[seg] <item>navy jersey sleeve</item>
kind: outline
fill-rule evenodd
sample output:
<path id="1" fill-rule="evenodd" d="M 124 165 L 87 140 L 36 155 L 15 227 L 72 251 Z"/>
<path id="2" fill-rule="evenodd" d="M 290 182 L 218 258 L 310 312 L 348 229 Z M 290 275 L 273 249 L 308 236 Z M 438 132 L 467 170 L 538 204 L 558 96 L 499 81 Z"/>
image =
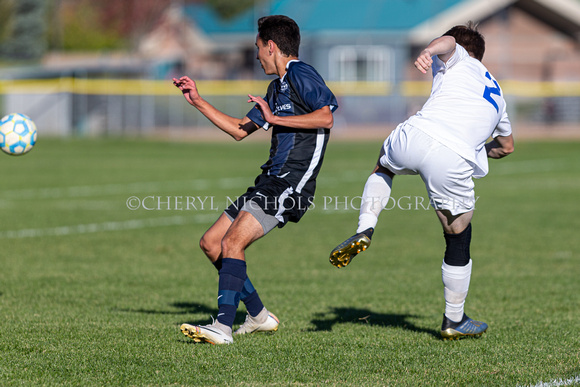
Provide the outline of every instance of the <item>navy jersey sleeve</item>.
<path id="1" fill-rule="evenodd" d="M 268 125 L 266 124 L 268 124 L 263 117 L 263 116 L 257 104 L 247 113 L 247 115 L 246 116 L 257 125 L 266 129 L 267 129 Z"/>
<path id="2" fill-rule="evenodd" d="M 292 64 L 287 74 L 289 81 L 293 84 L 304 103 L 313 111 L 317 110 L 325 106 L 329 106 L 332 112 L 336 110 L 338 106 L 336 98 L 317 71 L 311 66 L 303 62 L 297 62 Z"/>
<path id="3" fill-rule="evenodd" d="M 262 114 L 258 104 L 255 104 L 253 108 L 248 112 L 246 116 L 257 125 L 262 128 L 267 130 L 270 125 L 264 118 Z M 270 83 L 267 91 L 267 95 L 264 98 L 265 101 L 268 101 L 269 105 L 271 105 L 271 100 L 272 100 L 271 96 L 273 92 L 274 85 L 274 81 Z M 273 106 L 269 106 L 272 111 L 274 110 Z"/>

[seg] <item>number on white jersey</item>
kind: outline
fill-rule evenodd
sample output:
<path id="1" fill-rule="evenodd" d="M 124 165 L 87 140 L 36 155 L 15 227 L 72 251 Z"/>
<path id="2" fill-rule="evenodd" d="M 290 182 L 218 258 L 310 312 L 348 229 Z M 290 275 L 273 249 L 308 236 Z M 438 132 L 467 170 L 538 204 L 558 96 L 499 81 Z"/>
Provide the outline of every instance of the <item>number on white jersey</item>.
<path id="1" fill-rule="evenodd" d="M 501 91 L 498 84 L 495 80 L 491 78 L 491 76 L 488 71 L 487 73 L 486 71 L 485 77 L 494 82 L 495 87 L 486 86 L 483 95 L 483 97 L 495 107 L 496 111 L 500 111 L 498 105 L 494 99 L 492 98 L 492 94 L 496 95 L 501 96 Z"/>

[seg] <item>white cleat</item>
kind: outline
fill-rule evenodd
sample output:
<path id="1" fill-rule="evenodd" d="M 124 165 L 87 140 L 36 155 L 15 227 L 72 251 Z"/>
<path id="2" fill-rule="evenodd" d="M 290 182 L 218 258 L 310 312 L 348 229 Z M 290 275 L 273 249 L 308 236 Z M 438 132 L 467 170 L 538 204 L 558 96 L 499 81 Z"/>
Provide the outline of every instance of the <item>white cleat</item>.
<path id="1" fill-rule="evenodd" d="M 233 339 L 231 335 L 224 332 L 219 328 L 216 325 L 217 321 L 210 325 L 200 326 L 186 324 L 182 324 L 180 328 L 183 334 L 192 339 L 197 343 L 202 343 L 204 342 L 216 345 L 217 344 L 229 344 L 233 343 Z"/>
<path id="2" fill-rule="evenodd" d="M 248 314 L 245 321 L 234 333 L 235 335 L 251 333 L 258 332 L 273 332 L 277 331 L 279 324 L 279 320 L 273 313 L 269 312 L 268 313 L 266 320 L 262 323 L 257 322 L 254 317 Z"/>

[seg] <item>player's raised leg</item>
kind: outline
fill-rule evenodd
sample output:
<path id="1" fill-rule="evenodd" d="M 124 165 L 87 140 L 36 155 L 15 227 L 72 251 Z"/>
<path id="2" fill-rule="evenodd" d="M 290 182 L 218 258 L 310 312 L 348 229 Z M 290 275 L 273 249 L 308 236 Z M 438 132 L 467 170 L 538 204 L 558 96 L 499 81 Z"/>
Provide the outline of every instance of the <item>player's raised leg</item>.
<path id="1" fill-rule="evenodd" d="M 340 244 L 332 250 L 329 259 L 332 264 L 337 267 L 343 267 L 349 264 L 354 257 L 359 253 L 366 250 L 370 246 L 372 235 L 377 224 L 379 214 L 386 206 L 390 196 L 394 174 L 386 168 L 382 166 L 377 162 L 372 174 L 368 178 L 363 191 L 359 217 L 358 227 L 355 234 Z"/>
<path id="2" fill-rule="evenodd" d="M 441 331 L 443 339 L 456 339 L 468 336 L 481 336 L 487 329 L 487 324 L 470 318 L 464 313 L 464 305 L 468 293 L 471 275 L 472 263 L 470 256 L 471 229 L 471 222 L 473 211 L 453 216 L 448 210 L 437 210 L 436 212 L 443 227 L 446 247 L 442 268 L 442 279 L 444 287 L 445 309 Z"/>

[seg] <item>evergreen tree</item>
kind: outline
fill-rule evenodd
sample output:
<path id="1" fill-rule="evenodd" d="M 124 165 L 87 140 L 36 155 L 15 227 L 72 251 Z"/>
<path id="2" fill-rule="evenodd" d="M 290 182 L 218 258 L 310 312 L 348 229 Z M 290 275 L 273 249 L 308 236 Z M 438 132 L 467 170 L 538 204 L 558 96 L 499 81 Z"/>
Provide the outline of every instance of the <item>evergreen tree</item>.
<path id="1" fill-rule="evenodd" d="M 45 28 L 45 0 L 17 0 L 10 2 L 10 15 L 7 22 L 0 47 L 0 55 L 6 59 L 15 60 L 37 60 L 41 58 L 46 49 Z"/>
<path id="2" fill-rule="evenodd" d="M 222 18 L 226 19 L 230 19 L 235 17 L 256 5 L 257 3 L 261 3 L 265 0 L 238 0 L 234 1 L 228 0 L 207 0 L 207 2 Z"/>

